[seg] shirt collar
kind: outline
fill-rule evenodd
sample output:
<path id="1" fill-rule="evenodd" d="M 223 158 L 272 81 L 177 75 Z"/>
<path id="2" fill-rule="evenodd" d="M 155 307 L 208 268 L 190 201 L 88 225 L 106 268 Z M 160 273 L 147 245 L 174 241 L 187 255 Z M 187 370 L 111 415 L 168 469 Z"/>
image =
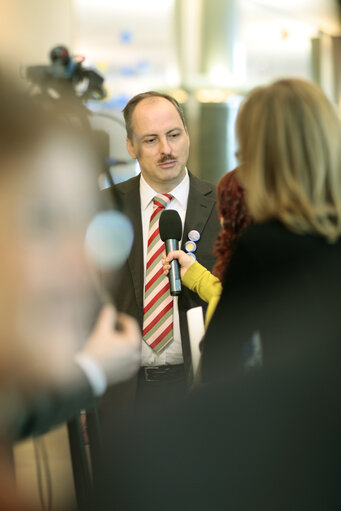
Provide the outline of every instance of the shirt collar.
<path id="1" fill-rule="evenodd" d="M 178 201 L 183 208 L 186 208 L 188 195 L 189 191 L 189 175 L 186 167 L 186 173 L 183 179 L 170 193 L 173 195 L 174 199 Z M 148 184 L 141 173 L 140 182 L 140 192 L 142 209 L 145 210 L 149 205 L 153 199 L 158 193 Z"/>

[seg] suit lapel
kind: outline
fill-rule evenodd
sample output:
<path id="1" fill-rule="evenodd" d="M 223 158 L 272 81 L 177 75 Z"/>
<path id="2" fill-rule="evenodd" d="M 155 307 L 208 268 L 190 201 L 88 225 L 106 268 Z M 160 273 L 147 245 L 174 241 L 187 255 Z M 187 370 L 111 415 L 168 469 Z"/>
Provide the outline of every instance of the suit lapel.
<path id="1" fill-rule="evenodd" d="M 187 207 L 182 243 L 182 249 L 184 249 L 184 244 L 188 239 L 188 233 L 192 230 L 197 230 L 201 234 L 205 226 L 213 208 L 216 206 L 216 199 L 211 187 L 204 182 L 195 177 L 193 174 L 189 173 L 190 180 L 190 184 Z"/>

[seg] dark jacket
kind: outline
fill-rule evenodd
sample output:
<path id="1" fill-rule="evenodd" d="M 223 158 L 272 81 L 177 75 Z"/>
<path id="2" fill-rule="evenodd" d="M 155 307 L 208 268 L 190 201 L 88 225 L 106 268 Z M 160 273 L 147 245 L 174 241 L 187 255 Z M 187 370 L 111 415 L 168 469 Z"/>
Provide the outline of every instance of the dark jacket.
<path id="1" fill-rule="evenodd" d="M 278 222 L 273 221 L 258 225 L 250 226 L 241 237 L 236 250 L 230 262 L 223 285 L 222 295 L 203 342 L 202 373 L 205 382 L 233 378 L 236 372 L 245 370 L 253 351 L 252 340 L 254 332 L 260 333 L 263 366 L 288 367 L 288 372 L 293 365 L 319 360 L 327 366 L 336 356 L 339 361 L 341 353 L 341 317 L 340 313 L 341 293 L 341 239 L 332 245 L 319 235 L 302 235 L 291 232 Z"/>

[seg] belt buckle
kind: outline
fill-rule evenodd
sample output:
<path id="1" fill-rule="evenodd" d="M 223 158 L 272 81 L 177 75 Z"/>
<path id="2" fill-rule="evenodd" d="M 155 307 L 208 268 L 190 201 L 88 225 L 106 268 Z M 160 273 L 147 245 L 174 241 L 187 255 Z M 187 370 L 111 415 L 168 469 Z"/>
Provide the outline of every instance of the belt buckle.
<path id="1" fill-rule="evenodd" d="M 144 380 L 147 382 L 159 381 L 155 378 L 151 377 L 153 369 L 159 369 L 159 366 L 146 366 L 142 369 L 144 369 Z"/>

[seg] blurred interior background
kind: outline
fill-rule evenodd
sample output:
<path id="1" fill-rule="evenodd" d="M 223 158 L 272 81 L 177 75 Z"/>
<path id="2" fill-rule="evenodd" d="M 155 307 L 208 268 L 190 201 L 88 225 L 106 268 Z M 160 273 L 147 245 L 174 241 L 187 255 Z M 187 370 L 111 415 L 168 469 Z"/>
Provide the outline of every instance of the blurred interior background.
<path id="1" fill-rule="evenodd" d="M 341 2 L 337 0 L 170 0 L 95 0 L 0 0 L 0 58 L 14 68 L 20 65 L 23 73 L 26 65 L 49 64 L 49 51 L 58 44 L 66 45 L 72 55 L 79 54 L 85 57 L 84 66 L 96 68 L 105 78 L 106 100 L 87 105 L 98 114 L 93 116 L 93 125 L 110 133 L 110 156 L 113 164 L 111 169 L 116 182 L 126 179 L 139 171 L 125 150 L 125 132 L 122 122 L 122 109 L 131 96 L 142 91 L 153 89 L 165 91 L 175 96 L 184 107 L 191 138 L 191 152 L 189 168 L 200 177 L 215 182 L 236 164 L 235 155 L 234 123 L 239 104 L 245 92 L 254 86 L 282 76 L 298 76 L 316 81 L 336 104 L 341 108 Z M 127 164 L 114 164 L 116 160 L 130 162 Z"/>

